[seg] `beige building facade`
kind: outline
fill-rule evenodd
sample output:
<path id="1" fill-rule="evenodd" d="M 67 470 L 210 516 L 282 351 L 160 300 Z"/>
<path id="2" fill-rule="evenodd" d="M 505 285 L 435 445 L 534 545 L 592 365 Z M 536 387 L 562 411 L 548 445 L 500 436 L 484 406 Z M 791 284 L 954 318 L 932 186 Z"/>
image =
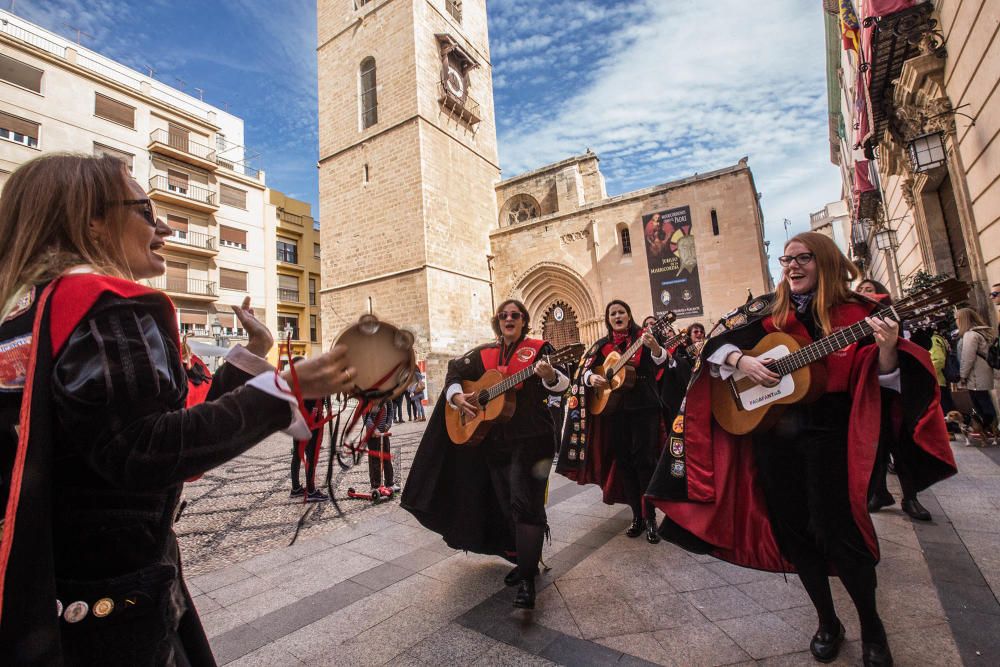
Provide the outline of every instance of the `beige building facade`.
<path id="1" fill-rule="evenodd" d="M 835 2 L 823 2 L 827 10 L 828 74 L 831 87 L 831 150 L 833 162 L 840 166 L 854 219 L 852 254 L 868 275 L 885 283 L 896 294 L 917 271 L 953 275 L 974 285 L 969 299 L 983 315 L 996 318 L 988 297 L 990 285 L 1000 280 L 1000 97 L 997 92 L 1000 81 L 1000 4 L 989 0 L 936 0 L 932 2 L 879 3 L 854 1 L 861 27 L 859 51 L 840 49 L 841 34 Z M 902 6 L 902 10 L 880 13 L 879 7 Z"/>
<path id="2" fill-rule="evenodd" d="M 834 240 L 841 252 L 849 256 L 852 250 L 851 245 L 852 220 L 850 210 L 846 202 L 842 200 L 829 203 L 819 210 L 810 214 L 810 231 L 822 233 Z"/>
<path id="3" fill-rule="evenodd" d="M 418 358 L 426 362 L 433 397 L 448 360 L 493 337 L 488 322 L 496 304 L 506 298 L 522 299 L 530 310 L 534 331 L 560 344 L 580 340 L 591 343 L 603 334 L 603 306 L 612 298 L 628 300 L 637 319 L 657 311 L 685 309 L 681 325 L 696 320 L 711 323 L 753 294 L 760 295 L 770 288 L 758 194 L 745 159 L 731 167 L 609 198 L 596 154 L 588 152 L 501 182 L 497 156 L 485 0 L 318 0 L 318 42 L 321 216 L 322 220 L 324 341 L 367 311 L 414 331 Z M 645 239 L 652 215 L 673 215 L 674 237 L 656 240 L 659 287 L 653 289 Z"/>
<path id="4" fill-rule="evenodd" d="M 267 250 L 267 263 L 266 284 L 268 292 L 275 294 L 276 308 L 276 325 L 273 331 L 283 341 L 291 336 L 290 352 L 292 356 L 312 356 L 322 352 L 322 321 L 319 304 L 321 281 L 321 253 L 319 225 L 312 217 L 310 204 L 290 197 L 276 190 L 269 189 L 265 227 L 266 238 L 274 240 Z M 287 361 L 277 346 L 272 351 L 270 361 L 276 365 Z"/>
<path id="5" fill-rule="evenodd" d="M 168 274 L 149 282 L 169 295 L 177 306 L 180 331 L 195 339 L 214 343 L 213 324 L 222 336 L 236 342 L 245 336 L 230 308 L 249 294 L 260 315 L 274 328 L 276 293 L 265 290 L 265 174 L 251 165 L 250 154 L 243 146 L 243 120 L 4 11 L 0 13 L 0 182 L 22 163 L 51 151 L 114 155 L 124 161 L 175 233 L 165 247 Z"/>

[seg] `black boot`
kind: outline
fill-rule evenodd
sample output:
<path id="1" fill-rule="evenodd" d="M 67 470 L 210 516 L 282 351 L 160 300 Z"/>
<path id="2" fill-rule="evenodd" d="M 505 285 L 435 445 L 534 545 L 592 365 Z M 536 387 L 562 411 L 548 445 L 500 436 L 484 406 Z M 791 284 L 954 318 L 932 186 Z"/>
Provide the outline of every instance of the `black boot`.
<path id="1" fill-rule="evenodd" d="M 505 577 L 504 580 L 505 585 L 509 587 L 517 585 L 522 579 L 521 574 L 519 568 L 515 565 Z"/>
<path id="2" fill-rule="evenodd" d="M 514 607 L 524 609 L 534 609 L 535 605 L 535 576 L 521 578 L 520 586 L 515 598 L 513 605 Z"/>
<path id="3" fill-rule="evenodd" d="M 651 544 L 655 544 L 660 543 L 661 539 L 657 531 L 657 524 L 655 518 L 646 519 L 646 539 Z"/>
<path id="4" fill-rule="evenodd" d="M 882 493 L 877 492 L 869 497 L 867 505 L 869 513 L 873 513 L 877 512 L 884 507 L 890 506 L 895 503 L 895 498 L 890 493 L 886 492 Z"/>
<path id="5" fill-rule="evenodd" d="M 843 625 L 838 622 L 838 629 L 834 634 L 820 627 L 814 635 L 810 643 L 810 651 L 816 660 L 823 663 L 828 663 L 834 661 L 837 657 L 841 646 L 845 637 L 845 630 Z"/>
<path id="6" fill-rule="evenodd" d="M 862 643 L 863 663 L 864 667 L 892 667 L 893 663 L 893 659 L 887 641 L 880 643 Z"/>
<path id="7" fill-rule="evenodd" d="M 632 538 L 638 537 L 643 531 L 644 527 L 642 518 L 634 517 L 630 526 L 626 529 L 625 534 L 627 537 Z"/>
<path id="8" fill-rule="evenodd" d="M 904 498 L 901 503 L 901 507 L 905 513 L 915 520 L 926 521 L 930 521 L 932 517 L 930 513 L 926 510 L 918 500 L 915 498 Z"/>

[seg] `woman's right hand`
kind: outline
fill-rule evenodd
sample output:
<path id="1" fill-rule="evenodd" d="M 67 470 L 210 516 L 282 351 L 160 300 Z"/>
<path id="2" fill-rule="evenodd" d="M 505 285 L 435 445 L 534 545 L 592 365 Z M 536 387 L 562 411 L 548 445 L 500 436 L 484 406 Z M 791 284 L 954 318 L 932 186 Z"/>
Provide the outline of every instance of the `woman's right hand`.
<path id="1" fill-rule="evenodd" d="M 608 386 L 608 380 L 602 375 L 595 373 L 590 376 L 590 380 L 589 380 L 591 387 L 598 388 L 602 388 Z"/>
<path id="2" fill-rule="evenodd" d="M 470 393 L 461 393 L 455 394 L 452 400 L 453 405 L 470 417 L 475 417 L 478 412 L 478 406 L 473 400 L 476 395 L 474 391 Z"/>
<path id="3" fill-rule="evenodd" d="M 778 384 L 780 377 L 765 365 L 772 360 L 768 358 L 759 358 L 750 356 L 740 353 L 733 352 L 727 360 L 732 366 L 735 360 L 735 367 L 758 384 L 769 387 Z"/>
<path id="4" fill-rule="evenodd" d="M 337 345 L 329 351 L 317 356 L 306 359 L 294 364 L 300 390 L 304 398 L 321 398 L 334 394 L 345 393 L 354 388 L 357 370 L 347 361 L 347 346 Z M 280 376 L 291 385 L 291 370 L 284 370 Z"/>

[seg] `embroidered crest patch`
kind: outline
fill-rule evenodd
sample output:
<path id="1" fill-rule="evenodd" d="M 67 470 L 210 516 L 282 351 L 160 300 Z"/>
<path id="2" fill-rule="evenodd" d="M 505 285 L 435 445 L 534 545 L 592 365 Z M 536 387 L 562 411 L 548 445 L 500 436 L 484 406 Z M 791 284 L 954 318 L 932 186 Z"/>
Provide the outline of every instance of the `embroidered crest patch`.
<path id="1" fill-rule="evenodd" d="M 750 313 L 755 314 L 761 312 L 767 305 L 767 300 L 762 298 L 758 298 L 753 301 L 746 306 L 746 311 Z"/>
<path id="2" fill-rule="evenodd" d="M 670 452 L 673 457 L 677 458 L 681 458 L 684 454 L 684 441 L 682 438 L 672 437 L 670 440 Z"/>
<path id="3" fill-rule="evenodd" d="M 517 357 L 520 361 L 525 362 L 529 361 L 535 357 L 535 350 L 531 348 L 521 348 L 517 353 Z"/>
<path id="4" fill-rule="evenodd" d="M 32 334 L 26 334 L 0 343 L 0 392 L 13 392 L 22 391 L 25 385 L 31 349 Z"/>
<path id="5" fill-rule="evenodd" d="M 35 299 L 35 286 L 31 286 L 16 302 L 11 312 L 4 318 L 3 322 L 6 322 L 15 318 L 29 310 Z"/>
<path id="6" fill-rule="evenodd" d="M 684 427 L 684 415 L 677 415 L 673 422 L 672 429 L 673 433 L 683 433 Z"/>
<path id="7" fill-rule="evenodd" d="M 748 319 L 746 315 L 742 313 L 739 313 L 727 319 L 725 325 L 727 329 L 731 329 L 742 326 L 747 323 Z"/>
<path id="8" fill-rule="evenodd" d="M 567 407 L 572 410 L 578 407 L 579 403 L 577 396 L 570 396 L 567 403 Z"/>
<path id="9" fill-rule="evenodd" d="M 568 450 L 568 456 L 569 460 L 574 461 L 577 459 L 577 450 L 571 448 L 571 449 Z"/>
<path id="10" fill-rule="evenodd" d="M 684 476 L 685 466 L 683 460 L 674 460 L 671 465 L 671 475 L 679 478 Z"/>

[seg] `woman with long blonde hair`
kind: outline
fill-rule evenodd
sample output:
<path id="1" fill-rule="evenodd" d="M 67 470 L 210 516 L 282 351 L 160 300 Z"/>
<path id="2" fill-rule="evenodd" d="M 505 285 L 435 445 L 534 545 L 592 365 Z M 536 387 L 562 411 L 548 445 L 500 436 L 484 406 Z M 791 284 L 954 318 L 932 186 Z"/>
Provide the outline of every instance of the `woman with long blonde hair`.
<path id="1" fill-rule="evenodd" d="M 265 326 L 254 318 L 247 299 L 235 312 L 250 335 L 247 346 L 234 348 L 217 374 L 206 403 L 185 409 L 187 385 L 173 305 L 166 296 L 137 282 L 164 274 L 163 245 L 171 233 L 142 189 L 115 158 L 57 154 L 39 157 L 18 168 L 7 181 L 0 205 L 0 499 L 4 506 L 0 542 L 0 655 L 4 664 L 199 665 L 215 663 L 182 576 L 173 521 L 183 482 L 240 454 L 271 433 L 285 428 L 299 433 L 306 427 L 286 382 L 263 358 L 274 341 Z M 344 390 L 351 376 L 341 349 L 297 366 L 300 394 L 317 397 Z"/>
<path id="2" fill-rule="evenodd" d="M 960 369 L 960 385 L 968 390 L 975 414 L 982 423 L 982 437 L 997 437 L 997 413 L 990 393 L 995 383 L 994 369 L 987 362 L 988 351 L 996 334 L 975 310 L 966 307 L 956 311 L 956 319 L 958 334 L 958 342 L 957 351 Z"/>
<path id="3" fill-rule="evenodd" d="M 774 295 L 751 300 L 726 319 L 731 329 L 710 339 L 702 352 L 703 365 L 689 386 L 682 414 L 677 418 L 648 493 L 665 513 L 663 535 L 687 548 L 710 553 L 737 564 L 771 571 L 796 572 L 817 612 L 818 628 L 809 645 L 813 657 L 822 662 L 835 660 L 846 633 L 835 608 L 829 582 L 830 573 L 835 571 L 852 599 L 860 621 L 864 665 L 892 665 L 892 657 L 875 599 L 878 542 L 867 509 L 867 492 L 881 420 L 882 386 L 906 406 L 901 451 L 914 460 L 910 467 L 917 490 L 956 471 L 937 400 L 937 384 L 927 351 L 898 337 L 898 323 L 873 316 L 878 304 L 849 289 L 859 272 L 826 235 L 806 231 L 789 239 L 779 260 L 784 272 Z M 822 382 L 823 393 L 816 401 L 790 404 L 749 435 L 730 435 L 713 419 L 711 377 L 725 380 L 737 373 L 770 388 L 781 380 L 770 360 L 747 353 L 766 336 L 781 331 L 805 345 L 860 322 L 868 326 L 872 334 L 839 350 L 832 345 L 813 363 L 812 382 Z"/>

